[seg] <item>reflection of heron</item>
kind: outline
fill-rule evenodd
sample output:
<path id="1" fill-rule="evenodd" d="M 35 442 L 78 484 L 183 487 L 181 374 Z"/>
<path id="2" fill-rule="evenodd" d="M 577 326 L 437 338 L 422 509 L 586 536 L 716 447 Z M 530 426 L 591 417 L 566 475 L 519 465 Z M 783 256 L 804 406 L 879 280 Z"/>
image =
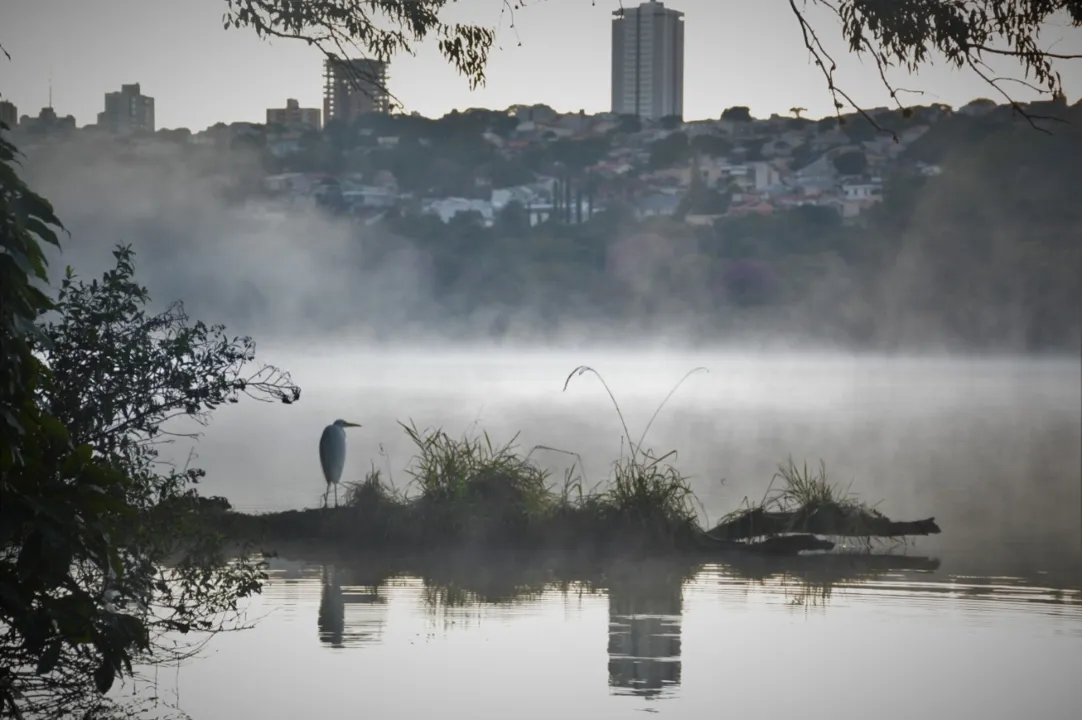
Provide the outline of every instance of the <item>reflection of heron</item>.
<path id="1" fill-rule="evenodd" d="M 319 444 L 319 451 L 321 466 L 327 486 L 323 499 L 325 506 L 332 484 L 334 487 L 335 504 L 337 508 L 337 487 L 343 471 L 346 453 L 346 438 L 345 427 L 360 427 L 360 425 L 337 418 L 332 424 L 325 427 L 322 433 Z"/>
<path id="2" fill-rule="evenodd" d="M 322 571 L 322 588 L 317 622 L 321 641 L 329 643 L 337 647 L 342 646 L 345 626 L 343 593 L 338 577 L 337 567 L 324 565 Z"/>
<path id="3" fill-rule="evenodd" d="M 360 588 L 350 583 L 353 573 L 331 565 L 322 565 L 322 585 L 317 624 L 320 641 L 337 648 L 362 645 L 379 640 L 385 620 L 387 600 L 379 594 L 378 588 Z M 351 608 L 351 617 L 347 619 L 347 607 Z"/>

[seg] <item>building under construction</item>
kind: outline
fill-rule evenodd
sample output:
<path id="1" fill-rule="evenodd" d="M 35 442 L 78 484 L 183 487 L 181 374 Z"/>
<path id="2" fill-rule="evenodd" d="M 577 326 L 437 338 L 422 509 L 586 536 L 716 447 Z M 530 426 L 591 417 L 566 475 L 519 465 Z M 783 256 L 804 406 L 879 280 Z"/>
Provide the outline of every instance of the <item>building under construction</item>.
<path id="1" fill-rule="evenodd" d="M 323 116 L 324 124 L 335 119 L 351 121 L 361 115 L 369 113 L 388 113 L 390 104 L 387 88 L 387 63 L 379 60 L 359 59 L 328 59 L 324 62 L 324 85 Z"/>

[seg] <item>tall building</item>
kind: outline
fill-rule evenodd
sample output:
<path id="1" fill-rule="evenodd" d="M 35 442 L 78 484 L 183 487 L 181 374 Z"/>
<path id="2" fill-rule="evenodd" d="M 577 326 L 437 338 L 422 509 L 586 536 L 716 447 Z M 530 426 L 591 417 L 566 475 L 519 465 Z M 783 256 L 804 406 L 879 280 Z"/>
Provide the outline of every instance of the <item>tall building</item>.
<path id="1" fill-rule="evenodd" d="M 614 11 L 612 25 L 612 70 L 611 109 L 613 113 L 639 116 L 645 119 L 659 119 L 665 116 L 683 116 L 684 24 L 684 13 L 666 8 L 662 2 L 648 0 L 637 7 Z"/>
<path id="2" fill-rule="evenodd" d="M 119 134 L 126 134 L 134 132 L 155 132 L 155 113 L 154 98 L 141 95 L 140 84 L 122 84 L 120 92 L 105 93 L 105 110 L 98 114 L 98 126 Z"/>
<path id="3" fill-rule="evenodd" d="M 17 107 L 12 103 L 6 100 L 0 100 L 0 120 L 10 128 L 15 128 L 18 122 L 18 114 Z"/>
<path id="4" fill-rule="evenodd" d="M 41 109 L 37 117 L 26 115 L 21 116 L 19 120 L 19 127 L 24 130 L 37 133 L 50 133 L 56 131 L 67 131 L 76 129 L 76 121 L 73 115 L 58 116 L 53 107 L 49 106 Z"/>
<path id="5" fill-rule="evenodd" d="M 286 108 L 267 108 L 266 113 L 266 121 L 267 125 L 274 124 L 290 127 L 305 127 L 319 131 L 321 127 L 321 111 L 317 108 L 300 108 L 298 100 L 290 98 L 286 102 Z"/>
<path id="6" fill-rule="evenodd" d="M 327 58 L 324 65 L 324 89 L 323 112 L 324 123 L 339 119 L 349 121 L 367 113 L 388 113 L 390 104 L 387 89 L 387 63 L 379 60 L 359 59 L 344 60 Z"/>

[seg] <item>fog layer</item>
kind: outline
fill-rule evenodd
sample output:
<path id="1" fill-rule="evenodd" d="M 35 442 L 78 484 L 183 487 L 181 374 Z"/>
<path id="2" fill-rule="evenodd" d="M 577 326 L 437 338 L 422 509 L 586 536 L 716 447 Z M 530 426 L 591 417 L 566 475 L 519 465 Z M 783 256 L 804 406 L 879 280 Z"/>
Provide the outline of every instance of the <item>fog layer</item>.
<path id="1" fill-rule="evenodd" d="M 786 322 L 751 313 L 717 342 L 728 350 L 691 354 L 679 349 L 701 319 L 691 310 L 645 336 L 626 326 L 575 317 L 545 318 L 548 330 L 539 331 L 542 308 L 453 310 L 434 295 L 430 257 L 380 228 L 346 223 L 313 209 L 224 200 L 222 177 L 259 173 L 238 155 L 191 164 L 166 147 L 160 157 L 130 157 L 77 143 L 32 152 L 28 180 L 50 199 L 71 232 L 59 259 L 87 278 L 110 266 L 109 247 L 121 241 L 135 245 L 139 277 L 159 305 L 182 298 L 194 317 L 258 337 L 262 359 L 290 369 L 304 394 L 296 407 L 249 404 L 221 409 L 199 448 L 200 464 L 210 472 L 204 492 L 225 495 L 241 509 L 266 510 L 313 506 L 322 492 L 315 446 L 322 426 L 339 416 L 365 425 L 351 434 L 347 478 L 358 481 L 370 467 L 378 467 L 403 487 L 411 451 L 396 420 L 441 427 L 456 435 L 475 425 L 503 441 L 522 431 L 519 443 L 526 450 L 539 443 L 581 455 L 588 485 L 603 482 L 621 449 L 620 423 L 601 387 L 587 376 L 562 393 L 563 379 L 577 364 L 592 364 L 609 380 L 636 437 L 667 391 L 688 369 L 703 364 L 712 372 L 691 379 L 658 419 L 646 443 L 660 452 L 676 449 L 678 467 L 690 477 L 710 519 L 764 494 L 777 464 L 791 454 L 797 462 L 825 460 L 830 477 L 899 520 L 935 516 L 946 532 L 940 540 L 1010 564 L 1039 565 L 1051 558 L 1082 562 L 1082 396 L 1079 360 L 890 359 L 792 351 L 817 337 L 822 350 L 835 344 L 831 330 L 853 307 L 853 297 L 829 273 Z M 898 329 L 914 348 L 950 348 L 950 338 L 916 283 L 900 281 L 887 285 L 890 313 L 877 324 Z M 567 455 L 537 451 L 559 480 L 569 464 Z M 906 278 L 922 277 L 921 252 L 904 254 Z M 553 347 L 583 346 L 579 353 L 537 349 L 542 337 Z M 505 348 L 490 345 L 497 314 Z M 643 284 L 643 293 L 660 292 L 653 282 Z"/>

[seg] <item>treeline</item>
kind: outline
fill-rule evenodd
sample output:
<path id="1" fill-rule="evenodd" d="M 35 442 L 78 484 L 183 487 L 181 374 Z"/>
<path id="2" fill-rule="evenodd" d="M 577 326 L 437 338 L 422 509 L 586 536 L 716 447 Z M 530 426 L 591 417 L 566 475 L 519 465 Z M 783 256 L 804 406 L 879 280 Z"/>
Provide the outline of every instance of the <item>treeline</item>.
<path id="1" fill-rule="evenodd" d="M 1037 130 L 1023 118 L 1003 114 L 946 117 L 906 150 L 907 160 L 938 164 L 943 173 L 932 177 L 900 170 L 886 179 L 883 201 L 849 224 L 832 207 L 800 206 L 766 215 L 723 217 L 706 226 L 689 226 L 680 216 L 637 220 L 632 207 L 615 202 L 582 224 L 551 221 L 532 225 L 525 207 L 511 202 L 487 228 L 478 213 L 459 213 L 447 224 L 434 217 L 404 213 L 386 219 L 393 236 L 407 238 L 432 259 L 434 292 L 456 308 L 539 306 L 554 323 L 585 314 L 626 321 L 652 315 L 693 317 L 703 334 L 721 333 L 744 317 L 775 328 L 866 346 L 893 347 L 938 343 L 973 348 L 1077 352 L 1080 338 L 1082 209 L 1074 196 L 1082 175 L 1082 113 L 1076 105 L 1059 123 L 1040 122 Z"/>

